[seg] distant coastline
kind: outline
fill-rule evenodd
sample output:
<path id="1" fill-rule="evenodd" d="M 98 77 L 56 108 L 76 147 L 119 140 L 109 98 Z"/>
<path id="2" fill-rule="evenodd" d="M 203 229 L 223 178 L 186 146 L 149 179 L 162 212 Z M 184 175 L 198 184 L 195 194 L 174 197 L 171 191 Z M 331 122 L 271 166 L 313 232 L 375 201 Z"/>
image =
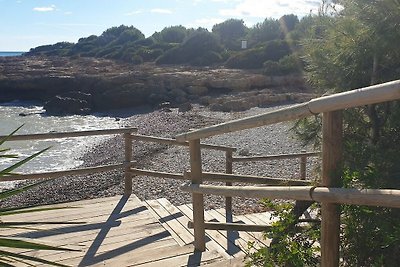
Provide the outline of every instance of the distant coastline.
<path id="1" fill-rule="evenodd" d="M 20 56 L 24 53 L 26 52 L 14 51 L 10 51 L 12 52 L 8 51 L 7 52 L 5 51 L 0 51 L 0 57 L 16 56 Z"/>

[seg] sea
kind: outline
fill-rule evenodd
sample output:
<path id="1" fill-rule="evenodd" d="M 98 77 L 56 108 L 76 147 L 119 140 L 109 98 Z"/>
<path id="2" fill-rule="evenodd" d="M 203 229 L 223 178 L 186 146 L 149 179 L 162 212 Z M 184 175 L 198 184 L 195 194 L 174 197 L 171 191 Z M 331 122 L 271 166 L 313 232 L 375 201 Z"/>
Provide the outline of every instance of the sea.
<path id="1" fill-rule="evenodd" d="M 24 53 L 26 52 L 6 51 L 0 51 L 0 57 L 15 56 L 20 56 Z"/>

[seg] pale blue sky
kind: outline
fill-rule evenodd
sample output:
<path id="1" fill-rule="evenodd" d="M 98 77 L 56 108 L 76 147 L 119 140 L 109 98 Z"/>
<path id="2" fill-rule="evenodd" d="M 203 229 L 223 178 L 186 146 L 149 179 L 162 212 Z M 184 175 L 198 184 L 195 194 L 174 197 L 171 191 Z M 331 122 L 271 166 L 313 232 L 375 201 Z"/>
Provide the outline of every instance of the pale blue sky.
<path id="1" fill-rule="evenodd" d="M 85 37 L 92 34 L 99 35 L 109 27 L 122 25 L 133 25 L 144 33 L 147 37 L 167 26 L 182 25 L 186 27 L 204 27 L 210 30 L 214 24 L 219 23 L 230 18 L 243 19 L 248 27 L 263 21 L 266 17 L 278 18 L 285 14 L 295 13 L 300 17 L 306 15 L 312 10 L 316 12 L 321 0 L 140 0 L 9 0 L 0 0 L 0 51 L 28 51 L 30 48 L 45 44 L 50 44 L 62 41 L 76 42 L 81 37 Z"/>

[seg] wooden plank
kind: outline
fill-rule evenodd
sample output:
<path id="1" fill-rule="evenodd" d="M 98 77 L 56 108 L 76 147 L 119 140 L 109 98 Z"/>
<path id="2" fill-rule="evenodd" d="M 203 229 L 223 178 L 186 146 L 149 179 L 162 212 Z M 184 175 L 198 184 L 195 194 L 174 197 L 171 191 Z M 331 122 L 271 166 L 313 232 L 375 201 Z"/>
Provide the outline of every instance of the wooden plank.
<path id="1" fill-rule="evenodd" d="M 343 130 L 342 111 L 334 111 L 336 112 L 323 113 L 323 122 L 322 155 L 322 185 L 328 187 L 341 187 L 342 157 L 342 140 Z M 330 267 L 339 266 L 339 261 L 340 257 L 339 253 L 340 237 L 340 206 L 332 203 L 322 202 L 321 209 L 321 265 L 325 267 Z"/>
<path id="2" fill-rule="evenodd" d="M 167 230 L 180 246 L 182 246 L 186 244 L 185 240 L 179 235 L 176 231 L 179 227 L 180 224 L 171 217 L 170 216 L 169 212 L 164 209 L 160 203 L 156 200 L 147 200 L 145 201 L 152 210 L 162 226 Z"/>
<path id="3" fill-rule="evenodd" d="M 92 265 L 98 263 L 104 263 L 104 261 L 112 259 L 119 257 L 130 257 L 134 258 L 138 254 L 142 253 L 147 250 L 157 248 L 170 247 L 176 244 L 172 237 L 166 237 L 168 238 L 161 239 L 157 241 L 151 241 L 150 240 L 148 244 L 145 237 L 139 240 L 132 240 L 125 242 L 117 243 L 110 246 L 101 246 L 95 253 L 85 257 L 88 253 L 86 251 L 82 253 L 76 254 L 68 253 L 57 255 L 52 256 L 54 257 L 46 257 L 46 259 L 52 260 L 60 263 L 75 266 L 81 265 L 85 266 Z M 135 249 L 131 249 L 132 246 Z"/>
<path id="4" fill-rule="evenodd" d="M 240 233 L 248 231 L 249 232 L 260 232 L 267 231 L 271 228 L 270 227 L 269 225 L 251 225 L 239 223 L 229 223 L 223 222 L 217 221 L 219 222 L 205 222 L 205 229 L 208 230 L 218 230 L 231 231 L 236 233 L 237 232 L 239 236 L 241 234 Z M 193 223 L 191 220 L 188 224 L 188 228 L 193 228 Z"/>
<path id="5" fill-rule="evenodd" d="M 231 236 L 234 236 L 238 238 L 230 241 L 234 243 L 235 245 L 236 243 L 240 247 L 242 251 L 245 251 L 247 247 L 247 242 L 250 241 L 251 237 L 250 235 L 243 231 L 224 231 L 222 232 L 226 234 L 227 239 L 230 239 Z M 226 221 L 225 216 L 215 210 L 209 210 L 208 213 L 220 222 L 222 222 Z"/>
<path id="6" fill-rule="evenodd" d="M 206 237 L 207 243 L 206 241 L 206 246 L 209 251 L 215 250 L 219 252 L 223 257 L 227 259 L 231 258 L 231 255 L 228 254 L 223 247 L 220 246 L 211 236 L 207 235 Z M 193 218 L 193 213 L 192 206 L 188 204 L 184 205 L 183 205 L 176 207 L 190 220 L 194 219 Z"/>
<path id="7" fill-rule="evenodd" d="M 236 245 L 234 241 L 235 240 L 228 240 L 226 231 L 209 230 L 205 230 L 206 234 L 221 248 L 230 256 L 236 257 L 240 257 L 242 252 L 241 248 Z M 205 220 L 210 221 L 216 220 L 208 211 L 204 211 Z M 189 211 L 193 209 L 192 205 L 188 204 L 186 205 L 185 205 Z"/>
<path id="8" fill-rule="evenodd" d="M 101 221 L 96 221 L 94 220 L 83 223 L 75 224 L 63 224 L 31 226 L 25 226 L 24 225 L 25 229 L 6 229 L 0 233 L 2 236 L 15 237 L 44 238 L 54 240 L 62 240 L 64 234 L 68 234 L 70 236 L 75 236 L 79 237 L 94 234 L 104 228 L 118 229 L 121 225 L 126 224 L 134 226 L 140 224 L 150 226 L 150 225 L 158 223 L 152 215 L 136 215 L 134 219 L 130 218 L 126 219 L 107 221 L 107 217 L 103 217 Z"/>
<path id="9" fill-rule="evenodd" d="M 102 266 L 106 265 L 113 266 L 134 266 L 141 265 L 154 262 L 162 261 L 170 258 L 174 258 L 183 255 L 187 255 L 193 253 L 194 247 L 189 245 L 181 247 L 181 246 L 176 245 L 174 246 L 165 247 L 149 249 L 139 254 L 137 254 L 133 257 L 118 257 L 108 260 L 98 264 L 92 266 Z"/>
<path id="10" fill-rule="evenodd" d="M 256 242 L 255 243 L 255 246 L 258 246 L 258 242 L 259 243 L 265 244 L 262 242 L 263 238 L 263 234 L 259 232 L 240 231 L 239 234 L 241 238 L 247 242 L 252 241 Z M 232 216 L 233 221 L 235 222 L 244 223 L 250 225 L 258 225 L 252 221 L 251 221 L 246 218 L 241 218 L 238 216 Z M 214 211 L 217 212 L 222 216 L 217 218 L 222 218 L 224 216 L 224 210 L 222 209 L 218 209 Z M 218 216 L 216 215 L 215 215 L 216 217 Z"/>
<path id="11" fill-rule="evenodd" d="M 213 263 L 207 264 L 207 267 L 241 267 L 245 266 L 245 259 L 243 258 L 233 258 L 228 260 L 218 261 Z"/>
<path id="12" fill-rule="evenodd" d="M 62 220 L 71 221 L 80 219 L 89 218 L 92 216 L 99 215 L 110 214 L 121 202 L 121 206 L 123 202 L 123 207 L 120 207 L 120 212 L 124 212 L 142 207 L 145 207 L 138 200 L 134 199 L 123 199 L 119 197 L 112 201 L 106 201 L 98 203 L 95 202 L 87 204 L 87 202 L 73 202 L 61 204 L 41 206 L 40 208 L 65 207 L 65 209 L 49 210 L 40 212 L 25 214 L 7 215 L 7 220 L 15 220 L 19 218 L 23 218 L 25 222 L 28 218 L 30 221 L 43 221 L 44 217 L 47 220 Z"/>
<path id="13" fill-rule="evenodd" d="M 178 267 L 181 266 L 188 266 L 193 267 L 197 266 L 204 265 L 208 266 L 208 264 L 219 261 L 221 260 L 221 256 L 217 253 L 214 251 L 208 251 L 206 252 L 195 252 L 190 254 L 182 255 L 176 257 L 172 257 L 158 261 L 150 262 L 144 265 L 144 266 L 148 267 L 171 266 Z"/>
<path id="14" fill-rule="evenodd" d="M 221 230 L 206 230 L 206 231 L 210 237 L 211 235 L 217 243 L 222 247 L 223 247 L 228 254 L 234 257 L 239 257 L 243 256 L 243 251 L 246 245 L 244 241 L 240 239 L 238 235 L 234 235 L 230 236 L 227 231 Z M 210 214 L 210 211 L 205 211 L 204 216 L 205 214 L 205 218 L 207 221 L 211 221 L 215 220 L 218 221 L 215 217 Z"/>
<path id="15" fill-rule="evenodd" d="M 131 231 L 145 230 L 160 227 L 157 222 L 153 222 L 153 217 L 144 217 L 140 218 L 135 218 L 135 221 L 129 221 L 119 222 L 121 221 L 111 222 L 101 221 L 87 224 L 72 226 L 68 225 L 64 226 L 58 226 L 54 228 L 41 229 L 33 232 L 22 229 L 10 235 L 6 234 L 2 236 L 22 237 L 33 238 L 39 241 L 42 240 L 45 242 L 54 242 L 58 245 L 66 245 L 78 243 L 82 241 L 87 241 L 95 238 L 98 233 L 107 229 L 108 233 L 107 236 L 113 236 L 127 234 Z"/>
<path id="16" fill-rule="evenodd" d="M 160 228 L 155 228 L 151 229 L 138 229 L 141 231 L 137 233 L 119 235 L 105 238 L 105 239 L 96 238 L 95 240 L 86 240 L 72 245 L 73 248 L 78 248 L 82 250 L 80 251 L 67 252 L 61 251 L 42 251 L 32 250 L 28 251 L 18 250 L 26 255 L 35 256 L 46 257 L 46 259 L 66 259 L 70 258 L 81 257 L 85 255 L 88 251 L 92 252 L 101 253 L 116 249 L 127 246 L 129 244 L 133 244 L 142 242 L 150 238 L 156 237 L 149 241 L 155 242 L 168 240 L 168 245 L 176 244 L 174 240 L 166 233 L 164 229 Z M 147 245 L 151 242 L 148 242 L 143 244 Z M 67 247 L 70 245 L 63 245 Z"/>
<path id="17" fill-rule="evenodd" d="M 132 227 L 125 226 L 121 229 L 116 230 L 112 229 L 109 230 L 105 228 L 102 229 L 89 235 L 88 234 L 80 236 L 72 235 L 66 235 L 58 236 L 58 240 L 53 240 L 47 237 L 37 241 L 41 243 L 65 247 L 75 249 L 81 249 L 85 251 L 94 244 L 102 247 L 102 249 L 106 249 L 109 247 L 117 246 L 123 242 L 130 242 L 144 238 L 151 235 L 158 235 L 165 234 L 165 229 L 158 225 L 142 225 L 140 226 L 130 226 Z M 35 255 L 39 254 L 43 256 L 62 254 L 68 253 L 69 252 L 57 251 L 41 251 L 23 250 L 22 253 L 29 255 Z M 99 236 L 104 237 L 104 239 L 100 239 Z"/>
<path id="18" fill-rule="evenodd" d="M 194 239 L 194 232 L 189 230 L 187 227 L 189 220 L 182 212 L 173 205 L 166 199 L 164 198 L 160 198 L 162 199 L 158 199 L 158 201 L 163 208 L 169 213 L 169 217 L 172 217 L 174 221 L 178 222 L 179 223 L 174 225 L 174 230 L 180 237 L 185 243 L 186 244 L 184 245 L 193 243 Z"/>
<path id="19" fill-rule="evenodd" d="M 271 213 L 269 212 L 264 212 L 260 213 L 253 213 L 251 214 L 258 218 L 264 223 L 262 224 L 272 225 L 270 224 L 274 221 L 272 220 L 271 219 Z"/>
<path id="20" fill-rule="evenodd" d="M 255 247 L 259 247 L 268 245 L 269 243 L 269 241 L 264 239 L 263 233 L 257 232 L 246 232 L 253 238 L 251 239 L 255 241 L 254 243 Z M 248 224 L 258 224 L 248 218 L 244 215 L 240 215 L 238 216 L 234 216 L 235 220 L 241 222 Z"/>
<path id="21" fill-rule="evenodd" d="M 204 201 L 203 194 L 199 193 L 192 193 L 193 209 L 194 235 L 194 246 L 197 251 L 205 251 L 205 240 L 204 217 Z M 190 162 L 191 170 L 192 176 L 191 174 L 192 183 L 198 184 L 202 184 L 202 161 L 201 156 L 200 139 L 189 141 Z"/>

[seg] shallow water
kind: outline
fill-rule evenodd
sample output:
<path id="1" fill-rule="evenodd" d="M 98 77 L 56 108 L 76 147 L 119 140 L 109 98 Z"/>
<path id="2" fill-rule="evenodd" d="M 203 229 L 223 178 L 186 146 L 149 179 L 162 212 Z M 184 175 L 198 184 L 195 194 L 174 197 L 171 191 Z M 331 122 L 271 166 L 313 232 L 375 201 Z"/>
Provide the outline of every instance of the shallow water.
<path id="1" fill-rule="evenodd" d="M 9 102 L 0 105 L 0 135 L 7 135 L 17 128 L 21 125 L 24 126 L 15 134 L 25 134 L 74 131 L 114 128 L 119 128 L 123 126 L 125 120 L 121 119 L 117 120 L 113 117 L 100 114 L 83 116 L 78 115 L 61 117 L 44 115 L 43 107 L 37 103 L 29 102 Z M 92 146 L 110 136 L 98 136 L 94 137 L 85 137 L 35 141 L 24 141 L 6 142 L 1 148 L 11 148 L 11 154 L 19 154 L 19 159 L 24 158 L 51 145 L 51 148 L 43 154 L 16 170 L 19 173 L 31 173 L 45 171 L 63 170 L 72 168 L 78 166 L 82 163 L 78 158 Z M 0 159 L 0 170 L 5 168 L 18 161 L 14 159 Z M 11 184 L 0 183 L 0 188 Z M 21 112 L 28 116 L 20 116 Z"/>

